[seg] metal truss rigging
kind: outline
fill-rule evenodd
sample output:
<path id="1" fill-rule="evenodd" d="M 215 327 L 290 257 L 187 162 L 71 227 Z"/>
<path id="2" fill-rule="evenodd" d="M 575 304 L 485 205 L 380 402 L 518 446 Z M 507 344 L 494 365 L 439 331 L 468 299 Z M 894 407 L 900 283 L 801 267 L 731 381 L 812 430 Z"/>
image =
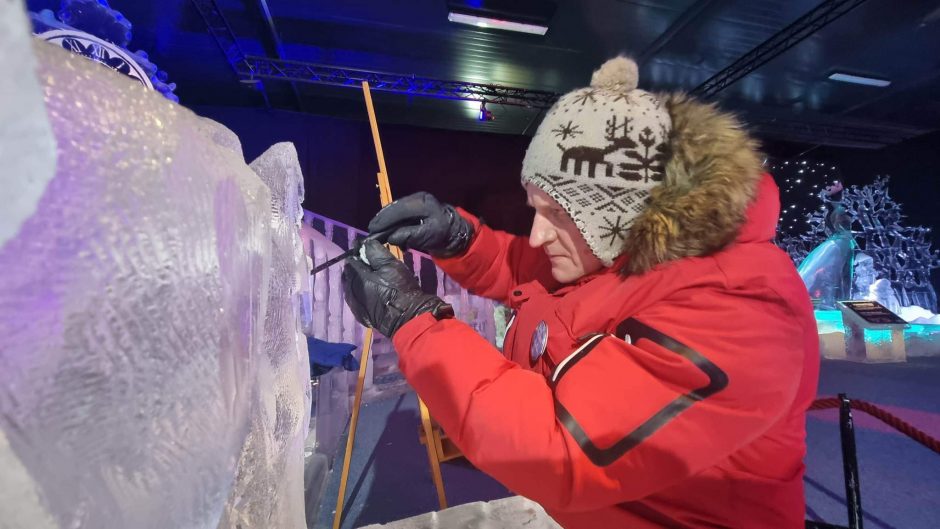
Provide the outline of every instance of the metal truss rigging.
<path id="1" fill-rule="evenodd" d="M 216 40 L 236 74 L 244 79 L 266 79 L 360 88 L 362 81 L 368 81 L 372 89 L 421 96 L 449 99 L 483 101 L 488 103 L 537 108 L 549 108 L 560 96 L 553 92 L 469 82 L 442 80 L 317 64 L 307 62 L 245 55 L 238 44 L 237 39 L 215 0 L 191 0 L 203 18 L 209 32 Z"/>
<path id="2" fill-rule="evenodd" d="M 701 97 L 711 97 L 818 31 L 865 2 L 867 0 L 826 0 L 816 7 L 750 51 L 694 89 L 691 94 Z"/>
<path id="3" fill-rule="evenodd" d="M 268 57 L 246 55 L 215 0 L 191 0 L 237 76 L 244 81 L 277 80 L 294 83 L 305 83 L 360 88 L 362 81 L 368 81 L 372 89 L 416 96 L 475 101 L 547 110 L 558 99 L 559 93 L 470 82 L 443 80 L 326 65 Z M 767 115 L 760 111 L 746 112 L 744 117 L 751 123 L 751 131 L 765 136 L 790 141 L 862 148 L 877 148 L 902 141 L 926 132 L 918 128 L 880 124 L 823 116 L 805 116 Z M 698 97 L 711 97 L 865 2 L 865 0 L 825 0 L 816 7 L 716 74 L 692 92 Z M 697 0 L 686 17 L 682 17 L 643 57 L 648 57 L 692 19 L 707 9 L 713 2 L 706 0 Z M 276 52 L 280 52 L 280 42 L 264 0 L 258 0 L 274 41 Z M 255 83 L 269 106 L 263 83 Z"/>
<path id="4" fill-rule="evenodd" d="M 246 75 L 250 68 L 245 60 L 245 55 L 238 44 L 235 35 L 223 14 L 214 0 L 192 0 L 193 4 L 205 22 L 209 33 L 216 41 L 235 73 L 241 75 Z"/>
<path id="5" fill-rule="evenodd" d="M 477 101 L 534 108 L 548 108 L 559 98 L 558 94 L 552 92 L 468 82 L 442 80 L 348 68 L 343 68 L 298 61 L 280 60 L 248 55 L 245 59 L 249 68 L 248 75 L 260 78 L 312 83 L 326 85 L 360 87 L 362 81 L 368 81 L 372 89 L 406 94 L 439 98 Z"/>

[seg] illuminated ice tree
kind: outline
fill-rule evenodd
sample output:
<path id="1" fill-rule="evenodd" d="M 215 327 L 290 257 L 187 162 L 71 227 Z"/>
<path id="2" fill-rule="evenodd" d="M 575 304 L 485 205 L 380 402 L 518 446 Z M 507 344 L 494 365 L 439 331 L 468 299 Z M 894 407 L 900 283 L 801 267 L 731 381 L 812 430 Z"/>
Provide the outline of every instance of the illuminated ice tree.
<path id="1" fill-rule="evenodd" d="M 852 220 L 852 230 L 860 250 L 872 258 L 875 271 L 879 277 L 889 280 L 902 306 L 917 305 L 932 311 L 937 312 L 937 296 L 929 276 L 933 269 L 940 267 L 940 254 L 931 248 L 929 237 L 932 228 L 920 226 L 910 227 L 901 225 L 904 218 L 900 205 L 891 198 L 888 191 L 889 177 L 878 177 L 873 184 L 861 187 L 856 186 L 843 190 L 839 204 Z M 826 221 L 828 217 L 826 202 L 830 206 L 835 203 L 830 189 L 819 195 L 824 204 L 821 209 L 807 215 L 808 229 L 804 234 L 786 236 L 778 238 L 778 245 L 788 252 L 795 263 L 799 264 L 811 249 L 823 242 L 831 233 L 831 228 Z"/>

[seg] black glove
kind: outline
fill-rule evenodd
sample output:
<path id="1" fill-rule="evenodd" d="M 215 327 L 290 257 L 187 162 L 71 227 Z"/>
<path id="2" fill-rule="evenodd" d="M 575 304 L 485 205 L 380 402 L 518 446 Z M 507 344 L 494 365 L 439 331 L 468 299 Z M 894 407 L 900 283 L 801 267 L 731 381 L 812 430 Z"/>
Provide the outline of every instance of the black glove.
<path id="1" fill-rule="evenodd" d="M 473 235 L 472 225 L 458 213 L 453 206 L 440 203 L 431 193 L 419 192 L 395 201 L 386 206 L 369 222 L 368 229 L 371 234 L 399 225 L 389 236 L 387 240 L 391 244 L 429 253 L 436 257 L 452 257 L 463 253 L 468 247 Z"/>
<path id="2" fill-rule="evenodd" d="M 439 297 L 422 292 L 415 276 L 403 263 L 399 261 L 380 243 L 374 240 L 366 240 L 363 245 L 367 263 L 357 257 L 347 259 L 342 276 L 345 300 L 357 320 L 362 324 L 373 328 L 385 336 L 390 338 L 403 325 L 418 315 L 427 312 L 432 312 L 444 303 Z"/>

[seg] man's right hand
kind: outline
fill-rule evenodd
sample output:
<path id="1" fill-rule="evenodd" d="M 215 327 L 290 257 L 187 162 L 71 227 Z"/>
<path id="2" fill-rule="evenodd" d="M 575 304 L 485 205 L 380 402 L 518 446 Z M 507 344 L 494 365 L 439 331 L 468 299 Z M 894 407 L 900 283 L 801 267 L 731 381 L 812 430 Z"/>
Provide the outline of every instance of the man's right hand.
<path id="1" fill-rule="evenodd" d="M 439 202 L 432 194 L 420 192 L 402 198 L 391 203 L 382 209 L 370 222 L 368 227 L 369 233 L 374 233 L 398 226 L 388 237 L 387 241 L 391 244 L 428 253 L 436 257 L 452 257 L 463 253 L 468 247 L 473 235 L 472 225 L 457 212 L 453 206 Z"/>

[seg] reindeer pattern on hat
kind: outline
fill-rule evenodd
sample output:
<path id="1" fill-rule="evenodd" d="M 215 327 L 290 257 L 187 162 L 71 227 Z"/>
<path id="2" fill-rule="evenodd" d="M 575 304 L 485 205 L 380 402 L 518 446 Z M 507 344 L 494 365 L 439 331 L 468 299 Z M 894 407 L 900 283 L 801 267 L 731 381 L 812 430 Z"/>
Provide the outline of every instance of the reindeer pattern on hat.
<path id="1" fill-rule="evenodd" d="M 530 145 L 523 166 L 523 181 L 533 183 L 554 198 L 571 216 L 594 253 L 607 264 L 618 254 L 633 220 L 645 209 L 652 189 L 664 181 L 672 119 L 657 97 L 636 88 L 636 79 L 626 75 L 635 68 L 624 68 L 626 59 L 620 58 L 612 69 L 603 67 L 595 75 L 592 86 L 572 91 L 561 98 L 545 117 Z"/>
<path id="2" fill-rule="evenodd" d="M 562 142 L 570 136 L 574 139 L 583 132 L 580 125 L 573 125 L 572 120 L 551 130 L 553 134 L 562 139 L 555 144 L 562 152 L 560 161 L 559 172 L 569 172 L 576 176 L 582 175 L 584 165 L 587 165 L 587 178 L 595 178 L 598 166 L 603 167 L 605 177 L 614 176 L 615 165 L 619 170 L 615 173 L 618 177 L 631 181 L 662 182 L 668 153 L 667 145 L 668 129 L 664 123 L 647 124 L 635 135 L 631 117 L 622 115 L 623 122 L 618 124 L 618 114 L 611 114 L 610 118 L 606 120 L 604 138 L 607 142 L 604 146 L 578 145 L 565 146 Z M 621 161 L 609 160 L 608 155 L 620 155 Z M 554 111 L 568 112 L 567 104 Z M 579 97 L 572 106 L 578 106 L 577 102 L 585 98 Z"/>

